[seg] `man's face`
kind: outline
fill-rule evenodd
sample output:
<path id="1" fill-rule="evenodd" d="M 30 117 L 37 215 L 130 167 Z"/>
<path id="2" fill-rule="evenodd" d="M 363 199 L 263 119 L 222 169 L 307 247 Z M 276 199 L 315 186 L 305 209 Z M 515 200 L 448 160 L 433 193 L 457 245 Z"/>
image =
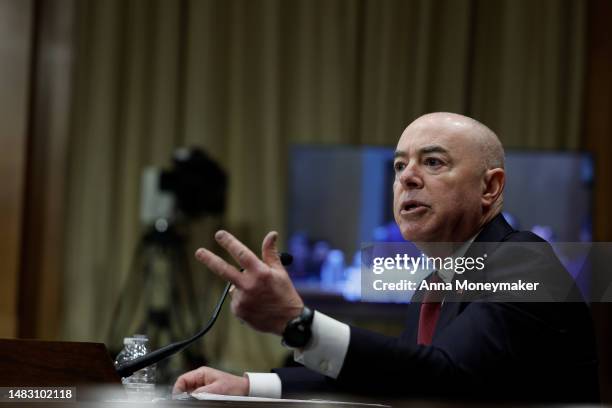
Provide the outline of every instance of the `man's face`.
<path id="1" fill-rule="evenodd" d="M 462 242 L 472 237 L 479 229 L 482 216 L 481 198 L 484 172 L 480 150 L 474 137 L 470 133 L 471 127 L 462 123 L 429 119 L 420 119 L 411 124 L 403 133 L 398 143 L 394 163 L 395 176 L 394 187 L 394 216 L 404 239 L 416 242 Z"/>

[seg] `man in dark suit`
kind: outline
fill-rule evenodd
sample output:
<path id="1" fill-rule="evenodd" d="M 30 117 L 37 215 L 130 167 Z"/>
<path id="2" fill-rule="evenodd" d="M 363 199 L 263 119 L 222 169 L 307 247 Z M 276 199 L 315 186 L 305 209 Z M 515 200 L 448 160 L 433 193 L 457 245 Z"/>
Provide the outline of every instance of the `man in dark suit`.
<path id="1" fill-rule="evenodd" d="M 306 367 L 278 369 L 272 374 L 248 373 L 241 378 L 205 366 L 179 377 L 174 391 L 206 391 L 215 393 L 280 397 L 294 391 L 338 390 L 348 392 L 419 397 L 544 401 L 598 401 L 598 395 L 594 338 L 588 310 L 584 302 L 560 303 L 523 302 L 516 298 L 469 297 L 458 290 L 434 299 L 427 291 L 417 293 L 423 299 L 410 303 L 407 330 L 398 338 L 390 338 L 346 325 L 305 306 L 278 259 L 275 232 L 269 233 L 263 241 L 261 260 L 229 233 L 220 230 L 214 237 L 246 271 L 242 273 L 203 247 L 196 252 L 196 257 L 212 270 L 235 285 L 232 298 L 232 313 L 257 330 L 282 336 L 285 343 L 294 349 L 296 360 Z M 429 257 L 477 257 L 486 253 L 488 257 L 484 270 L 465 274 L 470 280 L 490 282 L 540 278 L 552 282 L 544 289 L 550 300 L 561 300 L 558 293 L 579 299 L 571 280 L 547 244 L 533 234 L 513 230 L 501 216 L 505 178 L 503 148 L 496 135 L 484 125 L 470 118 L 452 113 L 434 113 L 420 117 L 407 127 L 399 140 L 395 156 L 394 215 L 403 237 L 413 242 Z M 453 283 L 458 277 L 451 269 L 450 273 L 434 272 L 429 279 Z"/>

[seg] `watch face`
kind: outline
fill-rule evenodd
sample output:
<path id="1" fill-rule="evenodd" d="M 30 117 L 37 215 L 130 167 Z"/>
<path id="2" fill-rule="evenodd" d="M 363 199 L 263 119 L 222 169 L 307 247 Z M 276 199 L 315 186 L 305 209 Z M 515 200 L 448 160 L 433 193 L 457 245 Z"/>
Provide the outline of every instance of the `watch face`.
<path id="1" fill-rule="evenodd" d="M 301 347 L 304 345 L 304 341 L 303 337 L 298 334 L 300 333 L 292 333 L 286 340 L 286 342 L 289 346 L 294 347 Z"/>
<path id="2" fill-rule="evenodd" d="M 305 324 L 299 323 L 297 324 L 288 326 L 284 334 L 284 340 L 286 344 L 292 347 L 301 347 L 305 346 L 310 338 L 310 329 L 306 330 Z"/>
<path id="3" fill-rule="evenodd" d="M 290 347 L 303 347 L 308 344 L 311 337 L 311 326 L 313 318 L 313 315 L 309 308 L 304 307 L 304 310 L 301 315 L 289 322 L 283 334 L 283 342 Z"/>

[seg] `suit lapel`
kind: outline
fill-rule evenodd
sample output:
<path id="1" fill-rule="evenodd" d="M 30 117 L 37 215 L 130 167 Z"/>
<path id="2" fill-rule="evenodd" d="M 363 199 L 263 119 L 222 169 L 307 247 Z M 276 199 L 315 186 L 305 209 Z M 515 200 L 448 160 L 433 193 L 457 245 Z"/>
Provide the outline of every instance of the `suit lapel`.
<path id="1" fill-rule="evenodd" d="M 447 294 L 445 298 L 440 311 L 440 315 L 438 320 L 434 334 L 434 340 L 436 335 L 440 332 L 461 312 L 466 305 L 460 301 L 461 295 L 453 291 L 453 292 Z"/>
<path id="2" fill-rule="evenodd" d="M 506 221 L 500 213 L 485 226 L 475 239 L 473 243 L 465 254 L 466 257 L 476 257 L 481 256 L 485 253 L 492 253 L 499 244 L 515 231 Z M 452 291 L 446 295 L 435 330 L 434 339 L 445 327 L 449 325 L 452 321 L 468 304 L 465 300 L 465 294 Z M 486 269 L 482 271 L 472 271 L 469 273 L 476 273 L 483 274 Z M 455 274 L 453 281 L 453 285 L 457 275 Z"/>
<path id="3" fill-rule="evenodd" d="M 411 302 L 408 306 L 406 325 L 404 330 L 399 337 L 404 341 L 411 344 L 417 344 L 417 339 L 419 320 L 420 307 L 421 303 L 419 302 Z"/>

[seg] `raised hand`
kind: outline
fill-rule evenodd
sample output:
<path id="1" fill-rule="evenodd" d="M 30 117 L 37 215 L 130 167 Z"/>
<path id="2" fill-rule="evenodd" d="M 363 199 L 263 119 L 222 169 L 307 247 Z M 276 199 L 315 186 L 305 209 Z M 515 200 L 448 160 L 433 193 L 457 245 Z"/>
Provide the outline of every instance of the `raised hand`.
<path id="1" fill-rule="evenodd" d="M 207 249 L 201 248 L 196 251 L 196 258 L 214 272 L 226 280 L 230 281 L 234 286 L 230 292 L 232 296 L 231 308 L 234 315 L 245 322 L 258 331 L 281 335 L 287 323 L 292 319 L 300 314 L 304 306 L 303 302 L 292 283 L 280 260 L 276 245 L 278 235 L 275 231 L 268 233 L 262 242 L 262 254 L 260 259 L 240 241 L 228 232 L 222 230 L 215 233 L 215 238 L 222 247 L 227 250 L 244 271 L 240 272 L 238 268 L 231 265 Z"/>

